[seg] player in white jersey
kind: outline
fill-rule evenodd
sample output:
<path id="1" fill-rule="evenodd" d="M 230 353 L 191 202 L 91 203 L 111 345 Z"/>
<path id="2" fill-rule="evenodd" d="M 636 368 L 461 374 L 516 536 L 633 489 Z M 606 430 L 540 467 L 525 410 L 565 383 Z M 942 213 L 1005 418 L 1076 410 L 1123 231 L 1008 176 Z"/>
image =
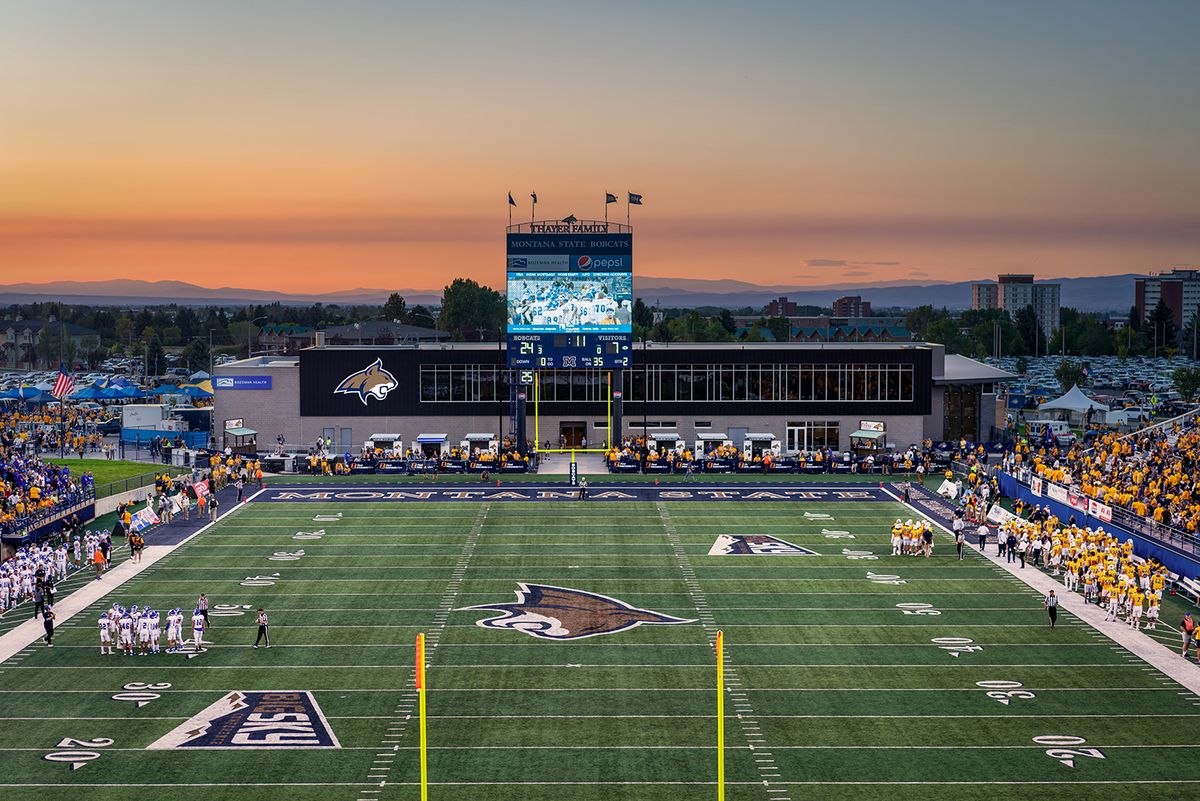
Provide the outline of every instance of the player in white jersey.
<path id="1" fill-rule="evenodd" d="M 205 627 L 205 620 L 199 609 L 194 611 L 192 618 L 192 630 L 194 642 L 194 648 L 196 652 L 200 651 L 202 646 Z"/>
<path id="2" fill-rule="evenodd" d="M 10 587 L 9 578 L 6 574 L 0 574 L 0 615 L 9 608 Z"/>
<path id="3" fill-rule="evenodd" d="M 75 535 L 72 546 L 73 550 L 73 556 L 75 565 L 78 569 L 82 564 L 82 544 L 79 536 Z"/>
<path id="4" fill-rule="evenodd" d="M 151 624 L 149 611 L 147 609 L 138 620 L 137 626 L 138 640 L 140 650 L 140 654 L 144 656 L 148 652 L 150 645 L 150 638 Z"/>
<path id="5" fill-rule="evenodd" d="M 151 651 L 154 655 L 160 653 L 160 616 L 158 610 L 153 610 L 150 615 L 150 643 Z"/>
<path id="6" fill-rule="evenodd" d="M 114 622 L 109 613 L 106 613 L 100 617 L 98 623 L 100 643 L 100 653 L 112 655 L 113 651 L 113 634 Z"/>
<path id="7" fill-rule="evenodd" d="M 123 654 L 127 656 L 132 655 L 133 651 L 133 629 L 134 625 L 132 616 L 126 611 L 118 621 L 118 629 L 119 641 Z"/>
<path id="8" fill-rule="evenodd" d="M 67 570 L 68 554 L 65 545 L 60 545 L 54 554 L 56 571 L 60 579 L 66 578 Z"/>
<path id="9" fill-rule="evenodd" d="M 168 613 L 168 653 L 173 653 L 182 645 L 183 639 L 182 633 L 183 623 L 183 615 L 181 609 L 175 608 Z"/>

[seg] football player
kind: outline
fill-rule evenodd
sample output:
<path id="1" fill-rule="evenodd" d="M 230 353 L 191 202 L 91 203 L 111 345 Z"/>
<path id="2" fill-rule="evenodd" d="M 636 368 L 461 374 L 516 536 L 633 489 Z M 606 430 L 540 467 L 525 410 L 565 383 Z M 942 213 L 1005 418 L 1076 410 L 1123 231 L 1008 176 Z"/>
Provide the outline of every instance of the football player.
<path id="1" fill-rule="evenodd" d="M 133 617 L 129 612 L 123 610 L 122 615 L 118 621 L 119 641 L 123 654 L 129 657 L 133 652 Z"/>
<path id="2" fill-rule="evenodd" d="M 205 626 L 205 619 L 200 610 L 195 609 L 192 618 L 192 630 L 194 642 L 194 649 L 197 653 L 201 651 Z"/>
<path id="3" fill-rule="evenodd" d="M 113 654 L 113 629 L 114 623 L 110 612 L 106 612 L 99 618 L 98 625 L 100 644 L 100 654 Z"/>
<path id="4" fill-rule="evenodd" d="M 141 614 L 137 622 L 137 630 L 140 655 L 145 656 L 149 650 L 151 637 L 151 611 L 148 607 Z"/>

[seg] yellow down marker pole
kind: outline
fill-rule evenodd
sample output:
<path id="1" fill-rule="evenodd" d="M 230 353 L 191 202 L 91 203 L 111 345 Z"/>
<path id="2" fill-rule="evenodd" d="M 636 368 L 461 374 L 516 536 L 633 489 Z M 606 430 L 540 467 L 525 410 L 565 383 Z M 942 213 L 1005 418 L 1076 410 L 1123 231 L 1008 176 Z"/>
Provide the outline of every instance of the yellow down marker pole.
<path id="1" fill-rule="evenodd" d="M 424 633 L 419 633 L 416 640 L 416 685 L 418 693 L 419 711 L 419 751 L 420 795 L 421 801 L 428 801 L 427 770 L 426 698 L 425 685 L 425 640 Z"/>
<path id="2" fill-rule="evenodd" d="M 717 795 L 718 801 L 724 801 L 725 795 L 725 768 L 724 703 L 723 652 L 724 648 L 723 631 L 718 631 L 716 643 L 717 677 Z"/>

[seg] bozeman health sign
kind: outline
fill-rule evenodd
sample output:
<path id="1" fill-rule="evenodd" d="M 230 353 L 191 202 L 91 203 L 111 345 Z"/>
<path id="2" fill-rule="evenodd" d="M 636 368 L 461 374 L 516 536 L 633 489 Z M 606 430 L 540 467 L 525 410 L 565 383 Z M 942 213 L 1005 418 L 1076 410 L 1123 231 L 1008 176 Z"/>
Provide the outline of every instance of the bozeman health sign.
<path id="1" fill-rule="evenodd" d="M 270 390 L 272 386 L 272 375 L 240 375 L 238 376 L 216 376 L 213 380 L 214 390 Z"/>

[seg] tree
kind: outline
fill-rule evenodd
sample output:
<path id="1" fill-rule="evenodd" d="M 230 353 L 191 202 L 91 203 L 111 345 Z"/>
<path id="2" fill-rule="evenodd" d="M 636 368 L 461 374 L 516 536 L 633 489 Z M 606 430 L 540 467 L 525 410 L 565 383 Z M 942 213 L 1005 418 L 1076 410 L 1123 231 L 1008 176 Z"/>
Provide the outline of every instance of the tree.
<path id="1" fill-rule="evenodd" d="M 1200 389 L 1200 368 L 1182 367 L 1175 369 L 1172 374 L 1172 383 L 1183 398 L 1188 401 L 1195 400 Z"/>
<path id="2" fill-rule="evenodd" d="M 1068 359 L 1063 359 L 1055 370 L 1055 377 L 1060 382 L 1060 387 L 1063 393 L 1068 391 L 1073 387 L 1085 383 L 1085 366 L 1080 362 Z"/>
<path id="3" fill-rule="evenodd" d="M 632 309 L 632 322 L 644 328 L 649 329 L 653 324 L 653 311 L 643 302 L 641 298 L 637 298 Z"/>
<path id="4" fill-rule="evenodd" d="M 473 339 L 482 339 L 504 327 L 506 315 L 505 300 L 500 293 L 471 279 L 458 278 L 443 289 L 442 306 L 437 323 L 438 330 L 449 332 L 455 340 L 460 341 L 469 336 Z"/>
<path id="5" fill-rule="evenodd" d="M 148 340 L 146 340 L 144 348 L 145 361 L 147 377 L 151 375 L 157 377 L 160 371 L 165 365 L 165 355 L 162 343 L 157 334 L 152 332 Z"/>
<path id="6" fill-rule="evenodd" d="M 409 316 L 409 324 L 430 329 L 436 328 L 436 320 L 432 312 L 424 306 L 416 304 L 413 308 Z"/>
<path id="7" fill-rule="evenodd" d="M 408 324 L 410 314 L 404 298 L 398 293 L 391 293 L 384 305 L 383 310 L 383 317 L 388 320 L 398 321 L 403 324 Z"/>
<path id="8" fill-rule="evenodd" d="M 777 342 L 786 342 L 790 341 L 790 336 L 791 328 L 789 320 L 785 317 L 772 317 L 765 320 L 765 325 Z"/>
<path id="9" fill-rule="evenodd" d="M 1139 315 L 1137 306 L 1133 305 L 1130 309 L 1128 326 L 1134 331 L 1140 330 L 1142 319 L 1140 315 Z"/>
<path id="10" fill-rule="evenodd" d="M 1026 356 L 1019 356 L 1016 362 L 1016 367 L 1017 373 L 1023 376 L 1027 373 L 1029 365 Z"/>
<path id="11" fill-rule="evenodd" d="M 1147 319 L 1147 325 L 1150 330 L 1155 347 L 1165 347 L 1174 345 L 1176 339 L 1177 331 L 1173 313 L 1161 298 Z"/>
<path id="12" fill-rule="evenodd" d="M 1040 356 L 1046 352 L 1043 341 L 1043 332 L 1032 305 L 1028 305 L 1017 311 L 1013 319 L 1014 324 L 1016 328 L 1026 345 L 1027 352 Z"/>
<path id="13" fill-rule="evenodd" d="M 730 335 L 734 334 L 737 328 L 736 321 L 732 313 L 729 309 L 725 308 L 720 310 L 718 320 L 723 329 Z"/>
<path id="14" fill-rule="evenodd" d="M 189 372 L 208 371 L 211 363 L 209 346 L 206 338 L 195 338 L 188 344 L 183 353 L 183 361 Z"/>

